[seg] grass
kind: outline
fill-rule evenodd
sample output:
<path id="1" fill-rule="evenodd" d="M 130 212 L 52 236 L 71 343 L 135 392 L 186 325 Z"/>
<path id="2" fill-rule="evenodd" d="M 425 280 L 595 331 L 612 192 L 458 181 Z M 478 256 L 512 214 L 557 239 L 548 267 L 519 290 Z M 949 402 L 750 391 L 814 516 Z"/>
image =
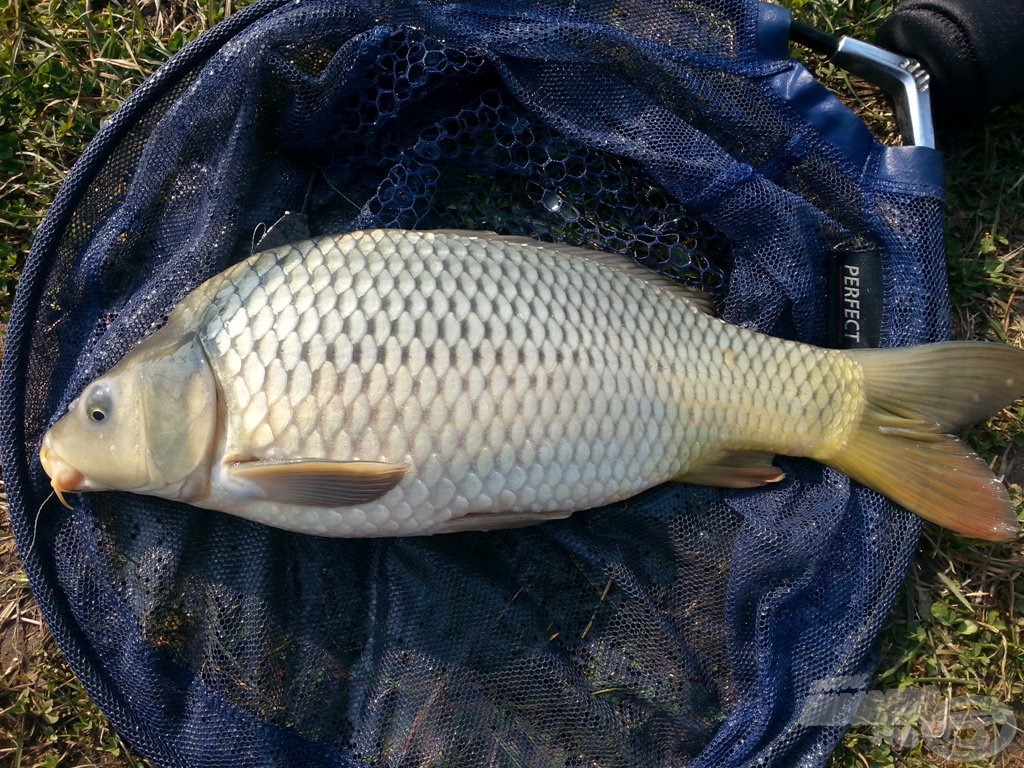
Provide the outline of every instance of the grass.
<path id="1" fill-rule="evenodd" d="M 34 230 L 71 166 L 100 125 L 148 74 L 188 41 L 223 16 L 225 7 L 215 0 L 160 4 L 149 2 L 120 4 L 67 0 L 49 2 L 1 1 L 0 6 L 0 314 L 8 314 L 15 281 Z"/>
<path id="2" fill-rule="evenodd" d="M 161 62 L 191 38 L 233 9 L 215 0 L 132 4 L 0 1 L 0 276 L 0 315 L 8 311 L 15 282 L 34 229 L 75 158 L 117 104 Z M 1024 594 L 1016 589 L 1024 564 L 1024 550 L 1019 542 L 1006 546 L 980 546 L 928 527 L 904 590 L 881 640 L 881 662 L 871 688 L 881 691 L 935 686 L 945 699 L 979 694 L 1014 707 L 1018 723 L 1024 723 Z M 1024 107 L 1006 108 L 943 145 L 949 186 L 947 242 L 957 337 L 1000 340 L 1024 347 L 1024 268 L 1020 264 L 1024 241 Z M 0 766 L 137 766 L 146 764 L 121 742 L 68 670 L 43 627 L 7 535 L 0 544 Z M 941 759 L 924 743 L 895 746 L 896 735 L 874 726 L 852 729 L 831 761 L 833 768 L 958 765 Z M 1024 493 L 1024 412 L 1017 408 L 971 432 L 972 443 L 1006 480 L 1018 502 Z M 797 17 L 822 29 L 869 38 L 895 4 L 890 1 L 788 0 Z M 887 107 L 876 90 L 813 57 L 807 57 L 819 76 L 845 97 L 879 135 L 891 140 L 895 133 Z M 1021 739 L 983 766 L 1024 767 Z"/>

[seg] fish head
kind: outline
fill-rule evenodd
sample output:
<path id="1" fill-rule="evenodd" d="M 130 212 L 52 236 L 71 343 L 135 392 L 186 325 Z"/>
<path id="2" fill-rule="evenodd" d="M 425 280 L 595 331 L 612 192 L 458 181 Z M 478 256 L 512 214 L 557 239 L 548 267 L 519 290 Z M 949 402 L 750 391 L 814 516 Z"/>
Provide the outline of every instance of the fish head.
<path id="1" fill-rule="evenodd" d="M 123 490 L 186 501 L 200 499 L 208 491 L 211 461 L 218 417 L 217 391 L 213 372 L 199 342 L 193 337 L 170 337 L 159 332 L 136 348 L 108 373 L 91 382 L 71 404 L 66 414 L 43 436 L 39 459 L 62 503 L 64 492 Z"/>

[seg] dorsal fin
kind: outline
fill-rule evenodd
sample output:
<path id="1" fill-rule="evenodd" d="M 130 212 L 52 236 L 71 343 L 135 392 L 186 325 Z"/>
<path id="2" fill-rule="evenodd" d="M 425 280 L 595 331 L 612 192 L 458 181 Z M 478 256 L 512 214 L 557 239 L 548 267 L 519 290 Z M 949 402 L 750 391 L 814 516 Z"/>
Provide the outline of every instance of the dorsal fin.
<path id="1" fill-rule="evenodd" d="M 606 268 L 626 273 L 653 286 L 666 290 L 689 302 L 702 312 L 713 315 L 714 307 L 712 299 L 701 289 L 676 282 L 641 265 L 628 256 L 595 250 L 579 246 L 547 242 L 524 236 L 503 235 L 488 231 L 446 229 L 428 231 L 423 234 L 440 235 L 524 245 L 547 251 L 552 251 L 562 256 L 582 259 Z"/>

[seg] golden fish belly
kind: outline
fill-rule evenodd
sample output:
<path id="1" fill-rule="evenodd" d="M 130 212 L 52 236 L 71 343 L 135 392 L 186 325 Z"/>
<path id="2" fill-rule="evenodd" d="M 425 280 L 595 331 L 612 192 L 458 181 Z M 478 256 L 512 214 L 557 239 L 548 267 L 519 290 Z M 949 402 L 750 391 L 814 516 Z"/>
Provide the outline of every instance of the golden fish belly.
<path id="1" fill-rule="evenodd" d="M 859 368 L 842 355 L 760 336 L 715 320 L 671 290 L 618 269 L 520 241 L 391 230 L 360 233 L 306 242 L 262 254 L 227 271 L 191 296 L 178 311 L 191 316 L 219 386 L 222 414 L 210 495 L 197 503 L 293 530 L 332 536 L 412 535 L 537 522 L 622 499 L 703 465 L 725 452 L 757 450 L 807 455 L 814 447 L 841 440 L 856 417 Z M 373 502 L 338 507 L 287 506 L 264 498 L 240 498 L 224 468 L 250 460 L 381 461 L 409 467 L 398 485 Z"/>

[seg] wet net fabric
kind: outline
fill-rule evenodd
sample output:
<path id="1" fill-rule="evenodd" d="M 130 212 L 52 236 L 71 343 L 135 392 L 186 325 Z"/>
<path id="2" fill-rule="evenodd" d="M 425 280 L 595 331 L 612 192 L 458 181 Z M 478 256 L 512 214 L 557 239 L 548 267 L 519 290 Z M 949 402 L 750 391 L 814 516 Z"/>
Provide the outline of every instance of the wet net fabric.
<path id="1" fill-rule="evenodd" d="M 824 343 L 830 254 L 852 242 L 878 248 L 885 268 L 884 345 L 933 341 L 948 334 L 937 159 L 929 150 L 883 148 L 787 54 L 785 13 L 760 3 L 719 0 L 664 2 L 371 2 L 267 0 L 234 16 L 155 74 L 105 127 L 76 167 L 40 229 L 21 282 L 6 344 L 0 409 L 4 476 L 19 548 L 44 614 L 71 666 L 123 735 L 157 766 L 814 766 L 824 764 L 846 722 L 818 711 L 822 689 L 865 686 L 875 642 L 919 533 L 917 520 L 813 461 L 778 459 L 788 479 L 764 490 L 736 492 L 667 484 L 621 504 L 526 530 L 401 540 L 345 541 L 305 537 L 173 503 L 113 492 L 74 497 L 70 512 L 45 501 L 49 488 L 36 456 L 41 435 L 83 387 L 161 323 L 190 288 L 243 257 L 285 211 L 302 212 L 312 235 L 376 227 L 487 229 L 627 253 L 652 269 L 712 291 L 727 320 L 777 335 Z"/>

